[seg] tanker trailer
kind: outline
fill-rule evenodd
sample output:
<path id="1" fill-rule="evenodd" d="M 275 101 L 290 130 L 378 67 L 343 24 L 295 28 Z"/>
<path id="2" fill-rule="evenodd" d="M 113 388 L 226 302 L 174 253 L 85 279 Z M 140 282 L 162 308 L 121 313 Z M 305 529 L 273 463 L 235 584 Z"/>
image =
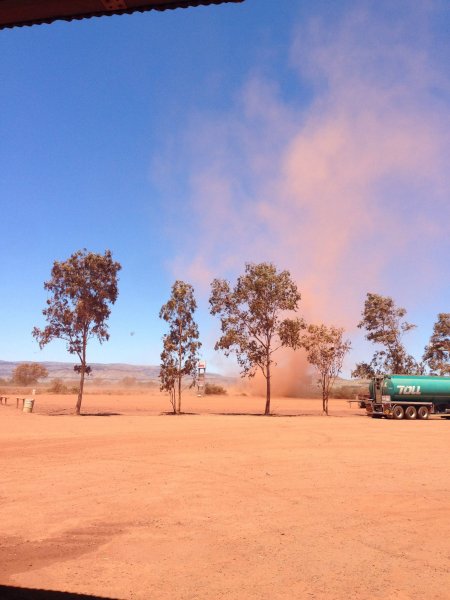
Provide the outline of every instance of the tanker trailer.
<path id="1" fill-rule="evenodd" d="M 366 410 L 368 415 L 374 417 L 384 417 L 396 419 L 428 419 L 430 414 L 450 415 L 450 377 L 424 376 L 391 375 L 383 377 L 377 377 L 372 380 L 369 386 L 369 398 L 366 402 Z"/>

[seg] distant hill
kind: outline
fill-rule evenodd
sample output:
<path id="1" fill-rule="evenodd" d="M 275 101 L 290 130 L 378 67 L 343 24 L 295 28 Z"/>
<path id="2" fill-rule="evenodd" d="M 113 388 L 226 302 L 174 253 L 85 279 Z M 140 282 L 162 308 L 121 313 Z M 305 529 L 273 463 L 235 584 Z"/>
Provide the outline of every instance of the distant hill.
<path id="1" fill-rule="evenodd" d="M 159 373 L 159 366 L 153 365 L 131 365 L 123 363 L 113 363 L 109 364 L 97 363 L 89 363 L 92 369 L 92 373 L 88 380 L 93 382 L 100 380 L 109 383 L 118 383 L 126 377 L 133 378 L 139 383 L 148 382 L 157 382 Z M 76 362 L 71 363 L 59 362 L 40 362 L 47 370 L 49 374 L 48 379 L 49 380 L 58 378 L 65 381 L 79 381 L 79 375 L 75 372 L 73 368 Z M 13 371 L 20 363 L 32 361 L 0 361 L 0 378 L 5 379 L 10 379 Z M 208 379 L 214 381 L 222 382 L 223 384 L 235 382 L 234 378 L 225 377 L 214 373 L 208 373 Z"/>

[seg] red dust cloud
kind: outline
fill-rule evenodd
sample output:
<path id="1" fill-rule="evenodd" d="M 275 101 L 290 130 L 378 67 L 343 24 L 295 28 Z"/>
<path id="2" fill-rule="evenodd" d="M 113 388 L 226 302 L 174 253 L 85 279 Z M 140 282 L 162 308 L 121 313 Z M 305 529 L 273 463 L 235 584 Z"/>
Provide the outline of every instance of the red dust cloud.
<path id="1" fill-rule="evenodd" d="M 173 273 L 192 282 L 199 292 L 206 295 L 213 276 L 233 279 L 242 272 L 245 262 L 267 260 L 290 270 L 302 293 L 301 312 L 306 319 L 345 327 L 350 333 L 355 330 L 365 294 L 370 290 L 395 296 L 401 305 L 429 301 L 429 290 L 438 291 L 445 257 L 450 249 L 448 234 L 450 186 L 446 162 L 450 152 L 448 109 L 436 91 L 445 86 L 445 76 L 427 52 L 427 22 L 425 9 L 411 10 L 403 23 L 392 23 L 369 11 L 358 11 L 334 27 L 316 22 L 298 32 L 292 45 L 291 63 L 297 70 L 299 78 L 313 92 L 309 104 L 295 109 L 291 99 L 284 99 L 277 83 L 256 77 L 249 80 L 234 108 L 214 120 L 201 115 L 192 117 L 192 130 L 180 141 L 190 190 L 189 206 L 194 216 L 196 233 L 179 231 L 178 236 L 184 250 L 172 263 Z M 303 363 L 284 369 L 280 358 L 277 387 L 305 372 Z M 412 30 L 417 33 L 413 42 L 409 36 Z"/>

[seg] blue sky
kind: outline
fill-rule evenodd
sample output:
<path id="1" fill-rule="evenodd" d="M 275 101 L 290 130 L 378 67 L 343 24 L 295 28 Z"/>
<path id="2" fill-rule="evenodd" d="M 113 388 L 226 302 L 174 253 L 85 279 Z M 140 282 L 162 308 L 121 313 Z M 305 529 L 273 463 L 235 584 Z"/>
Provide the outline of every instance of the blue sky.
<path id="1" fill-rule="evenodd" d="M 62 344 L 55 342 L 40 352 L 30 333 L 34 325 L 43 325 L 41 313 L 46 298 L 43 286 L 55 259 L 62 260 L 81 247 L 100 252 L 109 247 L 122 265 L 119 299 L 110 319 L 110 342 L 90 347 L 91 362 L 158 363 L 164 327 L 157 316 L 175 278 L 190 280 L 197 291 L 204 355 L 215 370 L 228 370 L 227 363 L 212 351 L 218 327 L 207 312 L 208 283 L 212 277 L 236 277 L 246 261 L 270 260 L 293 273 L 303 294 L 305 317 L 346 326 L 356 347 L 346 366 L 370 352 L 355 329 L 366 291 L 392 295 L 418 325 L 409 342 L 410 350 L 420 355 L 437 312 L 450 312 L 450 224 L 448 152 L 450 148 L 450 10 L 447 2 L 322 2 L 247 0 L 242 4 L 121 16 L 1 31 L 0 38 L 1 65 L 0 132 L 2 234 L 0 238 L 2 285 L 0 300 L 2 360 L 70 360 Z"/>

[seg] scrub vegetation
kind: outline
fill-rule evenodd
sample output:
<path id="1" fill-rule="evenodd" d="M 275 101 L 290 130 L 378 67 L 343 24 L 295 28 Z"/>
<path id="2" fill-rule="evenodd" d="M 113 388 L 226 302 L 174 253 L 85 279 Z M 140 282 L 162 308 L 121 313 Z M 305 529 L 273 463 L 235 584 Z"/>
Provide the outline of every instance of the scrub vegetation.
<path id="1" fill-rule="evenodd" d="M 219 317 L 221 333 L 214 350 L 221 351 L 227 356 L 235 355 L 243 377 L 252 379 L 259 371 L 265 379 L 265 398 L 264 415 L 271 415 L 272 376 L 277 364 L 274 355 L 282 348 L 303 351 L 312 373 L 316 373 L 317 390 L 321 393 L 323 413 L 327 415 L 329 398 L 355 394 L 355 386 L 336 384 L 351 346 L 343 328 L 328 324 L 307 324 L 298 313 L 301 295 L 289 271 L 279 269 L 272 263 L 246 263 L 244 272 L 233 285 L 225 279 L 213 279 L 209 301 L 211 315 Z M 94 337 L 101 343 L 109 339 L 107 321 L 118 296 L 118 273 L 121 268 L 108 249 L 104 254 L 95 254 L 84 249 L 76 252 L 64 262 L 54 261 L 50 280 L 43 284 L 49 295 L 46 308 L 42 311 L 48 323 L 44 329 L 34 328 L 33 333 L 41 348 L 54 339 L 65 340 L 69 353 L 77 355 L 80 362 L 73 369 L 81 375 L 75 412 L 80 415 L 85 378 L 92 371 L 87 362 L 87 342 Z M 420 362 L 409 354 L 404 343 L 404 336 L 416 326 L 406 320 L 406 309 L 397 306 L 391 297 L 368 292 L 358 327 L 365 331 L 365 338 L 376 346 L 371 361 L 357 363 L 351 377 L 365 381 L 376 375 L 411 374 L 450 375 L 450 313 L 439 313 L 429 342 Z M 161 308 L 159 315 L 169 326 L 164 336 L 159 371 L 160 390 L 168 393 L 173 414 L 180 414 L 184 379 L 189 389 L 197 384 L 199 353 L 201 346 L 199 329 L 194 317 L 197 306 L 193 285 L 177 279 L 172 286 L 169 299 Z M 48 376 L 47 368 L 37 363 L 22 363 L 15 368 L 10 383 L 20 385 L 34 384 Z M 206 395 L 224 395 L 227 390 L 222 386 L 207 382 L 203 390 Z M 48 390 L 54 393 L 74 392 L 56 377 Z M 142 384 L 128 375 L 120 380 L 125 388 L 134 388 Z M 97 386 L 103 381 L 97 378 Z"/>

